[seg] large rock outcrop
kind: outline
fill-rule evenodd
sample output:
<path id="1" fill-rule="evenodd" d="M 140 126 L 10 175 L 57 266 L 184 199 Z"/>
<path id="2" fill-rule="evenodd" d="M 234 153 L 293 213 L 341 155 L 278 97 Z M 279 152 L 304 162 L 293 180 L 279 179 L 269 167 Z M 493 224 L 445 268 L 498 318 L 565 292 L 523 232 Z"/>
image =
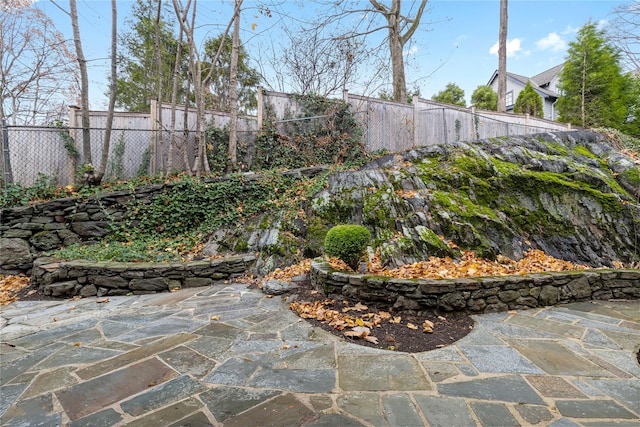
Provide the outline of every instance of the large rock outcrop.
<path id="1" fill-rule="evenodd" d="M 555 257 L 593 266 L 610 266 L 613 261 L 637 262 L 640 254 L 640 206 L 637 199 L 640 186 L 639 166 L 630 158 L 623 155 L 596 132 L 573 131 L 452 143 L 419 148 L 404 153 L 382 157 L 357 171 L 338 173 L 329 178 L 328 188 L 318 193 L 311 204 L 310 215 L 328 226 L 339 223 L 360 223 L 370 228 L 386 262 L 395 265 L 427 258 L 432 255 L 446 255 L 451 251 L 436 236 L 443 236 L 461 247 L 476 250 L 480 255 L 490 258 L 500 254 L 519 259 L 528 248 L 538 248 Z"/>

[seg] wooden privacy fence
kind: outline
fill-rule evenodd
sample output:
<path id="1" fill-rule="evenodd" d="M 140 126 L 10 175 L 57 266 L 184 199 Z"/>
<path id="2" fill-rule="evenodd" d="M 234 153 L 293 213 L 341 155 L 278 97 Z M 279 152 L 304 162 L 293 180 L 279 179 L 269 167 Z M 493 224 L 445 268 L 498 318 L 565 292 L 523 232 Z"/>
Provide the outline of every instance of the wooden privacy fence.
<path id="1" fill-rule="evenodd" d="M 397 152 L 420 146 L 493 137 L 529 134 L 570 129 L 570 125 L 522 115 L 475 110 L 414 97 L 414 104 L 405 104 L 351 94 L 345 91 L 343 96 L 361 127 L 366 149 L 370 152 L 381 150 Z M 151 113 L 115 112 L 110 144 L 109 162 L 106 173 L 107 179 L 125 179 L 140 175 L 186 171 L 188 164 L 193 165 L 197 151 L 196 110 L 177 106 L 175 124 L 171 127 L 171 108 L 151 101 Z M 86 163 L 81 155 L 74 157 L 71 151 L 74 146 L 80 154 L 83 141 L 79 109 L 73 106 L 69 112 L 69 127 L 30 127 L 2 126 L 3 149 L 0 163 L 1 181 L 5 184 L 13 182 L 29 186 L 44 176 L 60 186 L 74 183 L 76 166 Z M 267 115 L 275 118 L 276 124 L 294 121 L 323 121 L 323 116 L 303 117 L 302 106 L 294 95 L 259 89 L 257 116 L 240 116 L 238 126 L 240 143 L 251 144 Z M 101 157 L 107 113 L 103 111 L 90 111 L 92 160 L 96 164 Z M 230 123 L 230 117 L 227 113 L 206 111 L 205 122 L 221 129 Z M 287 132 L 287 126 L 278 126 L 279 132 Z M 171 128 L 175 129 L 174 142 L 171 143 Z"/>

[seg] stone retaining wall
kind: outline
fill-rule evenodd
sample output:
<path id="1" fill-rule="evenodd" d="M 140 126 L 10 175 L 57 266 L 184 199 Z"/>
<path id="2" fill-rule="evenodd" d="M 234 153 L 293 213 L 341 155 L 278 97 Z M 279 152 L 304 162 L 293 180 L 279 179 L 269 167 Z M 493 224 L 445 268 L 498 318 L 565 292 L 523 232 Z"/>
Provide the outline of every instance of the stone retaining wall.
<path id="1" fill-rule="evenodd" d="M 85 198 L 65 198 L 23 207 L 7 208 L 0 210 L 0 274 L 30 274 L 34 259 L 38 257 L 41 252 L 53 250 L 75 243 L 99 240 L 108 234 L 111 223 L 120 221 L 124 216 L 129 202 L 150 203 L 154 197 L 171 189 L 175 183 L 151 185 L 130 190 L 118 191 Z M 326 170 L 326 165 L 292 170 L 283 172 L 284 176 L 298 177 L 314 176 Z M 262 179 L 262 174 L 246 172 L 243 176 L 246 181 Z M 204 180 L 211 183 L 225 181 L 225 176 Z"/>
<path id="2" fill-rule="evenodd" d="M 252 267 L 256 260 L 255 256 L 234 256 L 212 260 L 205 260 L 180 263 L 128 263 L 110 262 L 64 261 L 43 257 L 36 260 L 33 266 L 32 283 L 36 284 L 47 295 L 58 297 L 89 296 L 103 296 L 152 293 L 169 291 L 183 288 L 208 286 L 217 282 L 240 276 Z"/>
<path id="3" fill-rule="evenodd" d="M 464 311 L 474 313 L 493 312 L 538 307 L 585 300 L 640 299 L 640 270 L 608 269 L 588 270 L 568 272 L 458 279 L 398 279 L 386 277 L 347 273 L 335 271 L 325 262 L 313 261 L 311 272 L 311 280 L 315 288 L 328 294 L 339 294 L 369 304 L 402 310 L 419 311 L 423 310 Z"/>

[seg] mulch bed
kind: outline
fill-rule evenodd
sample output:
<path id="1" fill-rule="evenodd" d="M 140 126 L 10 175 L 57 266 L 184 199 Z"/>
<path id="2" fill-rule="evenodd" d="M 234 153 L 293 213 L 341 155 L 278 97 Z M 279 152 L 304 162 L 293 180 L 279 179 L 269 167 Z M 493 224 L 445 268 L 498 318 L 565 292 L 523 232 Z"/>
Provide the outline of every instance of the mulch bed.
<path id="1" fill-rule="evenodd" d="M 304 320 L 327 331 L 344 340 L 368 347 L 413 353 L 422 352 L 444 347 L 459 340 L 472 331 L 474 322 L 468 315 L 459 312 L 439 313 L 435 311 L 415 313 L 398 312 L 368 306 L 367 313 L 377 313 L 385 311 L 402 318 L 400 323 L 391 323 L 384 320 L 379 327 L 371 328 L 370 336 L 374 336 L 379 340 L 377 344 L 358 338 L 351 338 L 344 335 L 344 331 L 337 330 L 328 324 L 312 318 Z M 305 281 L 287 297 L 287 302 L 307 302 L 324 301 L 328 299 L 326 295 L 314 290 L 309 281 Z M 360 301 L 351 301 L 342 297 L 333 299 L 333 304 L 328 308 L 341 312 L 346 308 L 353 306 Z M 426 319 L 434 323 L 433 333 L 424 333 L 421 326 Z M 416 330 L 407 327 L 409 323 L 419 326 Z M 361 316 L 365 313 L 352 313 Z"/>

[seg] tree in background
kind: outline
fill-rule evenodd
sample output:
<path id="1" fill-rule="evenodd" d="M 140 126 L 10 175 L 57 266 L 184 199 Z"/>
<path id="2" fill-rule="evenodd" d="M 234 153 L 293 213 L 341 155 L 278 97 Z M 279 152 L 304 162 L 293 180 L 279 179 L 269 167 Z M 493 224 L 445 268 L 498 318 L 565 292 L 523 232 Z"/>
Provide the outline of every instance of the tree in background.
<path id="1" fill-rule="evenodd" d="M 230 112 L 229 96 L 230 80 L 230 70 L 232 55 L 233 38 L 220 36 L 206 40 L 204 44 L 204 53 L 203 74 L 209 74 L 211 66 L 211 61 L 216 55 L 224 38 L 223 47 L 212 71 L 211 78 L 204 87 L 206 94 L 206 107 L 217 111 Z M 260 73 L 249 65 L 249 57 L 241 42 L 238 49 L 237 82 L 237 93 L 239 112 L 245 113 L 257 107 L 256 91 L 260 81 Z"/>
<path id="2" fill-rule="evenodd" d="M 126 21 L 132 30 L 121 35 L 119 41 L 120 45 L 119 64 L 120 71 L 117 83 L 117 89 L 118 95 L 117 106 L 132 111 L 148 112 L 150 108 L 149 100 L 161 93 L 161 101 L 170 103 L 173 87 L 173 79 L 179 78 L 178 89 L 185 88 L 188 75 L 188 67 L 186 55 L 180 56 L 181 62 L 177 67 L 178 73 L 174 74 L 176 55 L 178 48 L 178 42 L 172 30 L 172 26 L 168 11 L 163 8 L 159 16 L 157 8 L 158 4 L 157 0 L 139 0 L 132 6 L 131 17 Z M 178 95 L 177 103 L 186 103 L 185 90 L 181 89 Z M 160 52 L 160 62 L 156 53 L 156 45 Z M 187 47 L 182 47 L 183 52 L 187 51 Z M 162 69 L 158 69 L 160 63 Z"/>
<path id="3" fill-rule="evenodd" d="M 77 69 L 74 65 L 75 59 L 62 35 L 55 27 L 53 22 L 39 9 L 32 6 L 32 2 L 27 0 L 4 0 L 0 6 L 0 117 L 7 118 L 12 125 L 31 125 L 44 124 L 67 112 L 66 107 L 63 111 L 64 98 L 76 99 L 78 91 L 78 80 Z"/>
<path id="4" fill-rule="evenodd" d="M 461 106 L 466 106 L 464 90 L 462 89 L 454 83 L 448 83 L 445 89 L 432 96 L 432 100 L 439 102 L 451 104 Z"/>
<path id="5" fill-rule="evenodd" d="M 630 71 L 640 72 L 640 5 L 637 1 L 627 4 L 623 4 L 617 7 L 613 11 L 613 18 L 607 27 L 607 33 L 610 39 L 620 51 L 625 68 Z"/>
<path id="6" fill-rule="evenodd" d="M 576 40 L 570 43 L 564 68 L 560 75 L 559 88 L 564 95 L 558 100 L 559 121 L 566 122 L 583 127 L 610 127 L 622 130 L 629 116 L 628 107 L 631 101 L 624 91 L 628 84 L 628 78 L 622 74 L 618 50 L 610 44 L 604 32 L 598 29 L 594 23 L 588 21 L 578 32 Z"/>
<path id="7" fill-rule="evenodd" d="M 543 104 L 542 99 L 532 86 L 528 81 L 525 87 L 519 94 L 514 105 L 514 113 L 519 114 L 528 114 L 534 117 L 543 117 Z"/>
<path id="8" fill-rule="evenodd" d="M 490 86 L 486 85 L 479 85 L 474 91 L 471 97 L 471 102 L 473 106 L 478 109 L 493 111 L 497 111 L 497 105 L 498 95 Z"/>

